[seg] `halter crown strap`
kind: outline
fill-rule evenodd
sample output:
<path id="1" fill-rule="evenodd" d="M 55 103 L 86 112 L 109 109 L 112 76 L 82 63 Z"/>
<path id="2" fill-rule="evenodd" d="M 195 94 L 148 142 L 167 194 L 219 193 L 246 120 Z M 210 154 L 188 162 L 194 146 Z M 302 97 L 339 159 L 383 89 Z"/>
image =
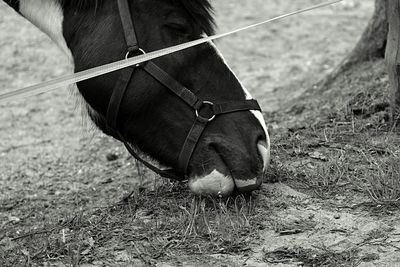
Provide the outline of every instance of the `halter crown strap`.
<path id="1" fill-rule="evenodd" d="M 118 7 L 124 32 L 125 38 L 126 43 L 128 47 L 128 52 L 132 52 L 140 50 L 139 49 L 139 47 L 133 22 L 132 17 L 132 13 L 131 15 L 129 4 L 127 0 L 118 0 Z"/>

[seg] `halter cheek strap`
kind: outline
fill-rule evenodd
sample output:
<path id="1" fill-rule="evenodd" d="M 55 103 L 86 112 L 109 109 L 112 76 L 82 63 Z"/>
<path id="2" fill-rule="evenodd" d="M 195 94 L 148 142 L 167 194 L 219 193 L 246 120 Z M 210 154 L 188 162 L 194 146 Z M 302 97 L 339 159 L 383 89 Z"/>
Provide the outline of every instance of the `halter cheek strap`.
<path id="1" fill-rule="evenodd" d="M 110 99 L 106 117 L 109 130 L 115 134 L 124 144 L 132 156 L 160 176 L 174 180 L 181 181 L 187 178 L 188 165 L 196 147 L 207 125 L 218 116 L 229 113 L 253 110 L 262 110 L 256 100 L 245 100 L 215 104 L 209 101 L 205 101 L 200 99 L 192 92 L 151 61 L 143 65 L 137 66 L 142 68 L 156 80 L 168 89 L 193 109 L 196 118 L 182 147 L 178 160 L 178 165 L 177 172 L 172 169 L 162 170 L 141 158 L 118 129 L 118 116 L 123 99 L 129 84 L 135 72 L 135 68 L 131 67 L 121 70 L 119 79 L 117 81 Z M 118 6 L 127 46 L 127 57 L 144 52 L 140 48 L 129 7 L 128 0 L 118 0 Z"/>
<path id="2" fill-rule="evenodd" d="M 121 105 L 129 84 L 135 71 L 135 67 L 129 67 L 120 71 L 120 75 L 115 85 L 108 107 L 106 117 L 108 129 L 123 142 L 129 153 L 137 160 L 154 172 L 163 177 L 173 180 L 181 181 L 184 180 L 184 176 L 178 174 L 172 169 L 161 170 L 141 157 L 129 143 L 118 129 L 118 117 Z M 122 1 L 118 0 L 118 7 L 124 32 L 125 39 L 127 46 L 127 51 L 126 58 L 135 54 L 144 53 L 139 47 L 130 11 L 128 2 L 125 0 Z"/>

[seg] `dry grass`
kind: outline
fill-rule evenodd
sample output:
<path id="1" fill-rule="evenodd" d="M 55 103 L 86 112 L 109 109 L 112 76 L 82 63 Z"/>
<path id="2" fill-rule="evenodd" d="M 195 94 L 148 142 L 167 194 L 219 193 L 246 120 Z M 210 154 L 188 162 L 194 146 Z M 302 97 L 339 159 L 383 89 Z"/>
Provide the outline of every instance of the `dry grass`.
<path id="1" fill-rule="evenodd" d="M 281 235 L 292 235 L 314 230 L 314 229 L 317 224 L 315 221 L 310 218 L 306 218 L 308 219 L 301 219 L 294 221 L 291 222 L 286 220 L 280 220 L 273 222 L 273 227 L 274 231 Z"/>
<path id="2" fill-rule="evenodd" d="M 369 197 L 374 203 L 378 205 L 400 207 L 400 169 L 399 158 L 394 156 L 383 160 L 381 159 L 375 159 L 370 162 L 370 170 L 375 170 L 368 172 L 363 172 L 360 176 L 361 181 L 359 185 L 361 189 L 367 193 Z"/>
<path id="3" fill-rule="evenodd" d="M 360 192 L 360 191 L 370 198 L 375 204 L 384 205 L 394 205 L 398 206 L 400 202 L 400 179 L 399 149 L 396 143 L 398 139 L 397 133 L 387 132 L 388 138 L 383 138 L 376 134 L 375 130 L 369 131 L 357 127 L 357 121 L 356 127 L 351 130 L 354 136 L 348 135 L 346 138 L 343 132 L 334 133 L 334 129 L 330 134 L 330 139 L 336 141 L 330 141 L 320 145 L 326 156 L 323 161 L 313 158 L 307 161 L 307 164 L 301 167 L 301 171 L 296 175 L 297 179 L 317 196 L 321 198 L 328 198 L 347 191 Z M 326 129 L 323 129 L 323 135 L 326 135 Z"/>
<path id="4" fill-rule="evenodd" d="M 355 81 L 344 80 L 344 83 L 354 82 L 350 85 L 358 90 L 349 95 L 343 93 L 342 97 L 344 101 L 341 108 L 327 109 L 328 104 L 318 117 L 315 113 L 308 113 L 300 122 L 296 121 L 293 126 L 288 125 L 288 131 L 279 134 L 275 142 L 279 144 L 275 151 L 287 169 L 294 173 L 292 182 L 298 182 L 297 187 L 312 191 L 317 196 L 324 199 L 347 192 L 361 192 L 374 203 L 380 205 L 391 205 L 398 206 L 400 198 L 400 166 L 399 162 L 400 152 L 400 139 L 398 134 L 399 128 L 395 119 L 392 124 L 390 120 L 388 103 L 384 93 L 387 89 L 386 75 L 381 69 L 379 65 L 374 65 L 379 78 L 369 80 L 364 77 L 370 75 L 363 69 L 373 63 L 368 63 L 360 68 L 360 77 L 356 76 L 352 77 Z M 364 83 L 364 88 L 355 87 L 358 78 Z M 336 88 L 328 93 L 334 95 L 341 86 L 340 81 Z M 325 98 L 319 101 L 328 102 Z M 376 90 L 382 87 L 386 90 Z"/>
<path id="5" fill-rule="evenodd" d="M 303 184 L 313 191 L 315 195 L 321 198 L 328 198 L 336 194 L 344 188 L 349 188 L 349 183 L 351 172 L 348 163 L 333 159 L 325 164 L 321 164 L 317 166 L 312 169 L 305 169 L 303 173 L 303 179 L 302 177 Z"/>
<path id="6" fill-rule="evenodd" d="M 395 242 L 389 241 L 389 237 L 391 229 L 377 229 L 369 232 L 362 241 L 345 249 L 339 249 L 332 247 L 328 247 L 324 245 L 314 245 L 310 248 L 303 248 L 298 246 L 294 246 L 290 248 L 286 247 L 282 247 L 270 252 L 264 252 L 264 261 L 268 263 L 294 263 L 303 266 L 333 266 L 358 266 L 363 262 L 372 262 L 379 259 L 379 255 L 375 253 L 362 253 L 362 249 L 368 246 L 377 247 L 381 249 L 395 249 L 399 252 L 400 248 L 393 244 Z"/>
<path id="7" fill-rule="evenodd" d="M 307 249 L 299 247 L 289 248 L 284 247 L 276 250 L 272 252 L 267 252 L 264 257 L 264 261 L 271 264 L 276 264 L 281 263 L 286 264 L 290 263 L 308 267 L 321 266 L 328 267 L 332 266 L 339 267 L 339 266 L 348 267 L 358 266 L 361 262 L 359 258 L 359 250 L 354 248 L 339 252 L 335 251 L 329 249 L 324 247 L 311 249 Z"/>
<path id="8" fill-rule="evenodd" d="M 46 262 L 63 262 L 73 266 L 100 260 L 107 263 L 110 258 L 122 254 L 129 258 L 132 263 L 138 260 L 146 264 L 152 264 L 166 257 L 170 260 L 176 258 L 183 250 L 192 255 L 208 253 L 240 253 L 249 249 L 248 245 L 255 234 L 251 221 L 254 214 L 254 203 L 251 197 L 238 196 L 234 198 L 216 200 L 212 199 L 193 197 L 188 194 L 182 194 L 182 186 L 160 188 L 156 191 L 149 192 L 145 191 L 135 193 L 130 197 L 112 206 L 89 211 L 81 211 L 66 221 L 47 225 L 41 229 L 32 230 L 13 238 L 7 237 L 3 238 L 0 244 L 0 258 L 4 266 L 39 264 Z M 112 261 L 108 264 L 116 264 Z"/>

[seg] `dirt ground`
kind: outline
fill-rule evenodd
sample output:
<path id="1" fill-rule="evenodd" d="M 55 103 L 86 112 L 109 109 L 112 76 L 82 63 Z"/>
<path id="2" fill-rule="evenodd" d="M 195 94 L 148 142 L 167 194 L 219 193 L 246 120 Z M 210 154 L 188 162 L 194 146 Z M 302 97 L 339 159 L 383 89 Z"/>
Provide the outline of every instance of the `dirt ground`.
<path id="1" fill-rule="evenodd" d="M 199 199 L 192 196 L 186 187 L 161 180 L 134 163 L 121 144 L 95 130 L 80 109 L 79 99 L 67 89 L 0 105 L 0 266 L 318 266 L 400 266 L 400 230 L 398 209 L 400 197 L 399 166 L 400 144 L 396 128 L 387 123 L 385 106 L 388 83 L 382 60 L 363 63 L 353 68 L 329 88 L 317 88 L 312 86 L 330 72 L 353 47 L 373 11 L 373 0 L 352 1 L 304 14 L 221 40 L 217 44 L 236 73 L 265 110 L 265 117 L 272 134 L 273 159 L 269 182 L 251 196 L 224 200 Z M 0 92 L 12 91 L 21 87 L 50 79 L 69 72 L 67 59 L 50 40 L 0 2 Z M 219 33 L 319 2 L 315 0 L 280 1 L 276 0 L 219 0 L 214 2 Z M 133 190 L 133 196 L 124 199 Z"/>

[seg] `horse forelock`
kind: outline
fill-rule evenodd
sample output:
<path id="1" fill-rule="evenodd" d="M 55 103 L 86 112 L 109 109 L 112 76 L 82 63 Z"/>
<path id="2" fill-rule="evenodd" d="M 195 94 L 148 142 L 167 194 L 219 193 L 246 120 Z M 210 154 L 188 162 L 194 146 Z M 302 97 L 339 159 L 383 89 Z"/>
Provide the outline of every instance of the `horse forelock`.
<path id="1" fill-rule="evenodd" d="M 215 25 L 213 9 L 211 4 L 209 0 L 172 0 L 178 2 L 182 5 L 191 16 L 194 23 L 199 25 L 207 35 L 212 35 L 215 31 Z"/>

